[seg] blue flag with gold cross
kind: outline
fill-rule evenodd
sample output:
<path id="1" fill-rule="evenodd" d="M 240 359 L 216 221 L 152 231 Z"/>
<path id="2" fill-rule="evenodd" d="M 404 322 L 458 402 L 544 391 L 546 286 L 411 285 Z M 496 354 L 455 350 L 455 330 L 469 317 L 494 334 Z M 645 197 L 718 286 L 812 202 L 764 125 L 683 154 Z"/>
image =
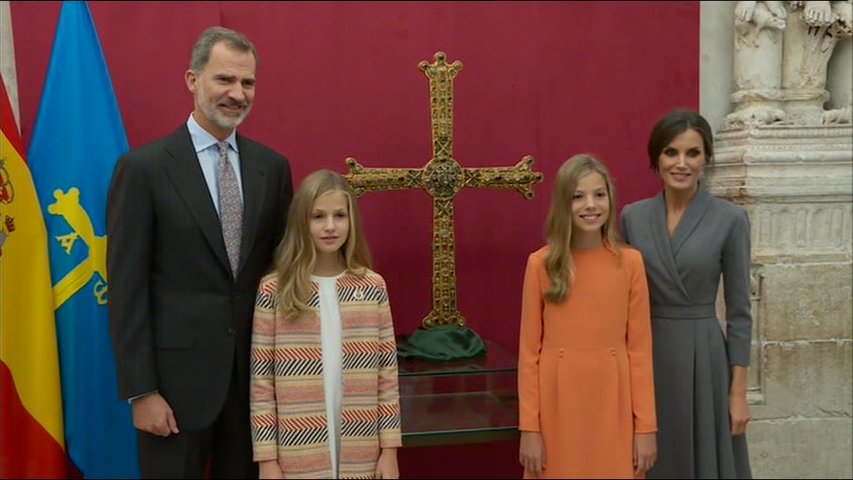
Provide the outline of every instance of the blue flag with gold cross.
<path id="1" fill-rule="evenodd" d="M 58 343 L 67 453 L 85 478 L 139 478 L 135 435 L 129 405 L 118 397 L 115 361 L 108 330 L 107 308 L 109 285 L 106 270 L 106 204 L 108 187 L 116 161 L 129 147 L 110 77 L 92 17 L 87 2 L 65 2 L 62 6 L 28 155 L 31 170 L 47 228 Z"/>

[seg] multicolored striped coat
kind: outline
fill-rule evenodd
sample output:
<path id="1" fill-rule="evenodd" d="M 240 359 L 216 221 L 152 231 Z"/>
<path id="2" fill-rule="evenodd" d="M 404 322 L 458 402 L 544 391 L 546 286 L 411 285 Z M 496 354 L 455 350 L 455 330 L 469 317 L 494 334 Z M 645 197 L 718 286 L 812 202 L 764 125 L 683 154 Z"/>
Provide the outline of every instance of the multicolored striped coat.
<path id="1" fill-rule="evenodd" d="M 316 283 L 312 285 L 314 292 L 308 303 L 313 311 L 285 321 L 277 312 L 277 280 L 273 273 L 261 279 L 255 306 L 251 355 L 251 423 L 255 461 L 278 460 L 286 478 L 332 478 L 323 379 L 318 287 Z M 389 301 L 384 279 L 369 269 L 363 278 L 347 272 L 336 281 L 342 326 L 343 399 L 342 404 L 339 478 L 373 478 L 380 449 L 401 447 L 400 412 L 396 346 Z"/>

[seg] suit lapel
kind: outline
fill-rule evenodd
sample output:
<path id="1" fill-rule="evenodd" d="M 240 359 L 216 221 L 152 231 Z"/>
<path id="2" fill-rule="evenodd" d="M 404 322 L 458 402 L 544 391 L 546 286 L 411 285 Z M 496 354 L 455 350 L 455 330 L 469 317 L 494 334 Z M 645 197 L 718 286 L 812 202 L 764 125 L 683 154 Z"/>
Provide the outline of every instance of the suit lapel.
<path id="1" fill-rule="evenodd" d="M 212 201 L 210 192 L 203 174 L 187 128 L 184 126 L 172 139 L 166 146 L 166 151 L 174 159 L 167 165 L 167 173 L 176 190 L 183 199 L 188 209 L 198 224 L 211 247 L 222 264 L 230 271 L 230 266 L 225 248 L 220 221 Z"/>
<path id="2" fill-rule="evenodd" d="M 264 162 L 260 161 L 260 157 L 253 151 L 251 145 L 238 135 L 237 139 L 240 157 L 240 164 L 242 183 L 244 215 L 243 220 L 240 266 L 238 270 L 238 276 L 251 253 L 257 234 L 265 191 L 267 173 Z"/>
<path id="3" fill-rule="evenodd" d="M 695 196 L 680 220 L 675 230 L 671 239 L 671 247 L 674 257 L 676 257 L 680 249 L 691 236 L 700 223 L 702 218 L 707 211 L 712 199 L 711 194 L 704 188 L 700 185 Z"/>
<path id="4" fill-rule="evenodd" d="M 667 231 L 666 220 L 667 214 L 663 190 L 655 198 L 653 212 L 651 220 L 651 225 L 654 244 L 656 248 L 660 259 L 672 281 L 686 297 L 690 297 L 688 291 L 682 281 L 678 271 L 670 239 Z"/>

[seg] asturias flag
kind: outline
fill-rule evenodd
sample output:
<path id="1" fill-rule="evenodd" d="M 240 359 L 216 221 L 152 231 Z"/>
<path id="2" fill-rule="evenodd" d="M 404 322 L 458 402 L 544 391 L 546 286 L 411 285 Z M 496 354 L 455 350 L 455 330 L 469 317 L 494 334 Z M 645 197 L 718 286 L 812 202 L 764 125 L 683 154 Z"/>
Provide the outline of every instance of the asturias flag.
<path id="1" fill-rule="evenodd" d="M 0 478 L 65 478 L 73 473 L 66 471 L 59 369 L 45 226 L 30 171 L 23 157 L 23 148 L 4 81 L 0 81 Z"/>
<path id="2" fill-rule="evenodd" d="M 47 74 L 28 155 L 47 230 L 61 373 L 66 448 L 73 461 L 86 478 L 139 478 L 135 432 L 128 403 L 119 399 L 114 356 L 109 336 L 107 315 L 108 281 L 106 270 L 106 203 L 108 187 L 116 161 L 129 147 L 110 77 L 92 17 L 87 3 L 66 1 L 62 4 Z"/>

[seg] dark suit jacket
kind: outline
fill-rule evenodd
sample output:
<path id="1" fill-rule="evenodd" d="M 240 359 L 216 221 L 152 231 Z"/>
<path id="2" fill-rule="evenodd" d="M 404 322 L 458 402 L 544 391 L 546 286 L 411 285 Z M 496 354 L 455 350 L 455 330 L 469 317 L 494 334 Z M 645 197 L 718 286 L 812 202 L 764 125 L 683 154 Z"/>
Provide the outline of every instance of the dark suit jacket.
<path id="1" fill-rule="evenodd" d="M 287 159 L 259 143 L 238 135 L 244 205 L 244 220 L 240 266 L 236 279 L 232 277 L 219 221 L 186 125 L 172 134 L 120 157 L 112 179 L 108 201 L 108 237 L 109 321 L 115 354 L 121 399 L 157 390 L 169 401 L 182 432 L 206 428 L 216 419 L 225 401 L 232 374 L 236 374 L 248 406 L 249 352 L 254 301 L 260 277 L 272 267 L 273 252 L 282 236 L 293 191 L 290 168 Z M 234 373 L 235 354 L 238 368 Z"/>

